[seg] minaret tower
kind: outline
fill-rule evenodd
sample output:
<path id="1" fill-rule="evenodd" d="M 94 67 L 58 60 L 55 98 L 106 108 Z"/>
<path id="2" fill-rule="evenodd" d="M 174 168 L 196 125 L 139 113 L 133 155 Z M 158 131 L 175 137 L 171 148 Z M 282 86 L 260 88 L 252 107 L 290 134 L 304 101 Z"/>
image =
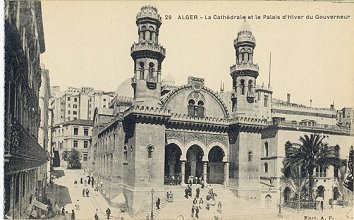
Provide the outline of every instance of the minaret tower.
<path id="1" fill-rule="evenodd" d="M 138 29 L 138 34 L 139 38 L 138 43 L 134 43 L 131 48 L 131 56 L 134 61 L 134 76 L 132 79 L 132 86 L 134 90 L 134 98 L 137 105 L 142 105 L 155 106 L 159 104 L 161 92 L 161 66 L 165 56 L 166 51 L 159 43 L 158 45 L 159 30 L 161 23 L 161 18 L 156 8 L 149 6 L 143 6 L 136 17 L 136 22 Z"/>
<path id="2" fill-rule="evenodd" d="M 230 67 L 230 74 L 233 80 L 233 86 L 231 100 L 232 98 L 232 111 L 234 116 L 239 115 L 256 116 L 255 95 L 255 87 L 259 69 L 258 65 L 253 63 L 253 59 L 254 49 L 256 45 L 256 41 L 247 22 L 245 21 L 242 26 L 240 31 L 238 32 L 237 37 L 234 41 L 234 47 L 236 51 L 236 64 Z"/>

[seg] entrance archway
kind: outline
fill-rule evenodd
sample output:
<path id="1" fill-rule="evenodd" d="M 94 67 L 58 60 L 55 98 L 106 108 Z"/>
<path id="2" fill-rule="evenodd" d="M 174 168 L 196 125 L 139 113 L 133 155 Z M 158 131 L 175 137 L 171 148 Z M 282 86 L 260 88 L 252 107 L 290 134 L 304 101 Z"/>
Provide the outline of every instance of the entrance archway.
<path id="1" fill-rule="evenodd" d="M 225 154 L 222 148 L 218 146 L 214 146 L 209 152 L 208 157 L 209 162 L 208 165 L 208 175 L 207 180 L 208 178 L 208 183 L 215 184 L 223 184 L 224 182 L 224 169 L 223 158 Z"/>
<path id="2" fill-rule="evenodd" d="M 320 197 L 324 198 L 325 189 L 324 186 L 320 185 L 319 187 L 318 185 L 317 192 L 317 196 Z"/>
<path id="3" fill-rule="evenodd" d="M 271 195 L 267 194 L 265 197 L 265 206 L 266 208 L 270 208 L 272 203 L 272 199 Z"/>
<path id="4" fill-rule="evenodd" d="M 164 173 L 165 181 L 164 179 L 165 184 L 171 185 L 175 185 L 179 184 L 181 177 L 181 165 L 180 158 L 182 153 L 181 150 L 178 145 L 174 144 L 170 144 L 166 146 L 165 151 L 165 160 Z"/>
<path id="5" fill-rule="evenodd" d="M 333 200 L 338 200 L 340 196 L 340 193 L 338 187 L 334 187 L 333 190 Z"/>
<path id="6" fill-rule="evenodd" d="M 284 203 L 287 204 L 291 201 L 290 200 L 291 191 L 289 187 L 286 187 L 283 192 L 284 196 Z"/>
<path id="7" fill-rule="evenodd" d="M 198 178 L 202 178 L 203 172 L 203 164 L 202 160 L 204 155 L 204 153 L 201 147 L 197 145 L 192 145 L 188 150 L 186 155 L 187 157 L 186 169 L 185 176 L 185 182 L 188 183 L 189 181 L 188 182 L 189 179 L 197 177 Z"/>

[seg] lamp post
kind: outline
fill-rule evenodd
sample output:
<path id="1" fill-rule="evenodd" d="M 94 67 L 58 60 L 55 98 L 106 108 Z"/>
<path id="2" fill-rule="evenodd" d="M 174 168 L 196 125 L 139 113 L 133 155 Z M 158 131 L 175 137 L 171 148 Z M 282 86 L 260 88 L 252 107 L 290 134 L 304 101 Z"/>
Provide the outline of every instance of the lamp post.
<path id="1" fill-rule="evenodd" d="M 299 164 L 299 174 L 298 179 L 299 177 L 298 186 L 298 211 L 300 211 L 301 207 L 301 167 Z"/>
<path id="2" fill-rule="evenodd" d="M 282 200 L 281 202 L 282 194 L 282 188 L 280 185 L 279 190 L 280 194 L 279 203 L 279 211 L 278 215 L 281 217 L 282 217 L 281 208 L 281 204 Z"/>
<path id="3" fill-rule="evenodd" d="M 151 192 L 151 220 L 153 220 L 154 215 L 153 212 L 153 199 L 154 191 L 152 187 Z"/>

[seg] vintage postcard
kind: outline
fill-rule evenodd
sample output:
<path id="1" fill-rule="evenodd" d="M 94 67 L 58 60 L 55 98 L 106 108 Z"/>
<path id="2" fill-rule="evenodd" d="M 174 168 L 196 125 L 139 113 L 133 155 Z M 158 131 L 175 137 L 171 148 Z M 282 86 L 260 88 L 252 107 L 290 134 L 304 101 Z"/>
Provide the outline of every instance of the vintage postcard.
<path id="1" fill-rule="evenodd" d="M 184 220 L 191 219 L 212 220 L 263 219 L 336 220 L 353 219 L 354 71 L 354 2 L 210 1 L 93 1 L 5 0 L 4 5 L 4 91 L 3 96 L 4 134 L 3 219 L 91 219 Z"/>

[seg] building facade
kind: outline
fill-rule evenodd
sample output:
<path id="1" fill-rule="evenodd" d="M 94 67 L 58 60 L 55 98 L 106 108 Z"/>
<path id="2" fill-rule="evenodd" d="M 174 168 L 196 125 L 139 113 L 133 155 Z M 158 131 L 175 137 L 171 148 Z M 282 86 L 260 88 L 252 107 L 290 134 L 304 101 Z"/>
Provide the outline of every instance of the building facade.
<path id="1" fill-rule="evenodd" d="M 110 102 L 114 96 L 114 92 L 106 92 L 95 90 L 91 87 L 85 87 L 79 88 L 69 87 L 66 91 L 62 92 L 60 91 L 60 87 L 54 86 L 50 88 L 54 92 L 51 103 L 54 113 L 54 124 L 58 124 L 69 121 L 74 120 L 80 119 L 87 120 L 92 120 L 94 111 L 96 107 L 100 107 L 107 108 Z"/>
<path id="2" fill-rule="evenodd" d="M 35 200 L 43 201 L 45 194 L 46 174 L 45 170 L 47 159 L 47 151 L 42 144 L 46 141 L 39 143 L 39 133 L 41 115 L 39 90 L 41 86 L 41 81 L 40 54 L 45 53 L 45 44 L 42 20 L 41 1 L 6 1 L 4 10 L 5 20 L 5 117 L 4 170 L 4 214 L 13 219 L 21 219 L 28 218 L 32 211 L 41 212 L 30 204 Z"/>
<path id="3" fill-rule="evenodd" d="M 92 120 L 84 120 L 78 119 L 80 120 L 74 120 L 55 125 L 53 127 L 52 132 L 53 148 L 59 153 L 61 166 L 67 167 L 67 163 L 64 159 L 66 154 L 73 149 L 79 151 L 80 155 L 80 161 L 83 168 L 87 168 L 88 158 L 88 152 L 90 145 L 90 141 L 92 134 L 92 127 L 93 123 Z"/>
<path id="4" fill-rule="evenodd" d="M 329 145 L 339 145 L 341 158 L 348 155 L 353 135 L 349 129 L 337 125 L 336 114 L 334 107 L 319 109 L 303 106 L 290 102 L 290 95 L 287 102 L 273 99 L 271 86 L 257 85 L 256 81 L 259 74 L 259 68 L 254 59 L 256 40 L 246 22 L 243 24 L 233 44 L 236 53 L 235 64 L 230 67 L 232 90 L 228 92 L 214 92 L 205 85 L 203 78 L 189 77 L 186 85 L 178 86 L 173 83 L 161 80 L 163 74 L 162 63 L 166 56 L 166 49 L 160 45 L 158 40 L 160 32 L 161 18 L 155 7 L 144 6 L 135 18 L 138 31 L 138 42 L 132 45 L 130 54 L 134 62 L 131 84 L 134 91 L 133 98 L 116 96 L 107 109 L 95 109 L 90 160 L 93 173 L 98 179 L 102 193 L 113 203 L 122 194 L 130 214 L 134 215 L 147 209 L 150 199 L 149 191 L 153 190 L 156 196 L 163 197 L 165 192 L 164 186 L 173 178 L 183 185 L 197 178 L 211 184 L 222 184 L 239 197 L 258 202 L 268 206 L 274 206 L 280 197 L 279 186 L 285 190 L 288 183 L 282 172 L 282 162 L 285 156 L 285 145 L 288 141 L 295 143 L 304 134 L 317 134 L 326 135 Z M 318 175 L 316 188 L 323 182 L 332 183 L 324 188 L 331 190 L 336 183 L 336 177 L 328 172 L 328 176 Z M 324 199 L 328 199 L 333 195 L 328 191 Z"/>

